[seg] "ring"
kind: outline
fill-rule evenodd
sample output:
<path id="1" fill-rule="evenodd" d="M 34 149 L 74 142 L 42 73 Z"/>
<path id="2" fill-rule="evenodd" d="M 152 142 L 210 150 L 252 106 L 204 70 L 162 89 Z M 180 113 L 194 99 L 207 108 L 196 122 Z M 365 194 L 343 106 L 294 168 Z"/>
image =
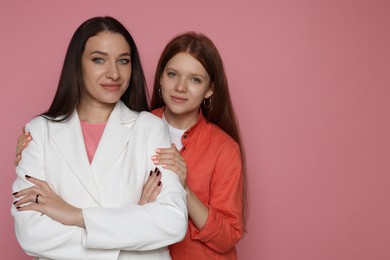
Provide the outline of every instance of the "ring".
<path id="1" fill-rule="evenodd" d="M 39 202 L 38 198 L 40 194 L 38 194 L 37 193 L 35 202 L 38 204 L 39 204 Z"/>

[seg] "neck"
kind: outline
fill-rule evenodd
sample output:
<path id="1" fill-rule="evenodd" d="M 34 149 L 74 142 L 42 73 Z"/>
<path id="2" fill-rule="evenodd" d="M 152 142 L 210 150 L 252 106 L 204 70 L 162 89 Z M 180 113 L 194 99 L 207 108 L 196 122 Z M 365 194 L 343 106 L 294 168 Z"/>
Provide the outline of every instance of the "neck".
<path id="1" fill-rule="evenodd" d="M 100 104 L 93 103 L 79 102 L 81 103 L 77 106 L 77 110 L 80 120 L 83 121 L 90 123 L 103 123 L 107 122 L 110 115 L 115 105 L 116 104 L 104 104 L 98 103 Z"/>
<path id="2" fill-rule="evenodd" d="M 165 119 L 169 125 L 173 126 L 173 127 L 178 129 L 187 130 L 191 128 L 191 127 L 195 125 L 198 119 L 199 113 L 183 114 L 175 114 L 170 111 L 167 109 L 165 109 L 164 114 Z"/>

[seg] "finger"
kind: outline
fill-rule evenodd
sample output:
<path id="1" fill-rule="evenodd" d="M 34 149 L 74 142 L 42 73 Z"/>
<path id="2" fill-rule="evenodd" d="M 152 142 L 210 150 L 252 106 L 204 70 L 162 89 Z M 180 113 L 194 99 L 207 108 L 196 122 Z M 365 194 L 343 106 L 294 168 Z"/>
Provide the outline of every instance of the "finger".
<path id="1" fill-rule="evenodd" d="M 30 210 L 39 212 L 43 213 L 42 210 L 42 205 L 35 203 L 29 203 L 31 204 L 27 204 L 18 206 L 15 205 L 18 211 L 25 211 Z"/>
<path id="2" fill-rule="evenodd" d="M 27 140 L 27 136 L 23 134 L 19 136 L 18 135 L 17 141 L 17 145 L 20 146 L 21 144 L 22 143 Z"/>
<path id="3" fill-rule="evenodd" d="M 14 202 L 15 207 L 16 206 L 20 206 L 28 203 L 36 203 L 36 196 L 39 194 L 35 193 L 30 193 L 32 194 L 29 194 Z M 42 196 L 39 196 L 38 201 L 42 201 L 39 199 L 42 199 Z"/>
<path id="4" fill-rule="evenodd" d="M 153 192 L 150 194 L 148 202 L 155 202 L 155 201 L 157 197 L 160 193 L 162 188 L 162 183 L 160 180 L 158 184 L 154 189 Z"/>
<path id="5" fill-rule="evenodd" d="M 160 158 L 176 158 L 180 160 L 184 160 L 185 159 L 181 156 L 180 152 L 178 152 L 176 148 L 160 148 L 156 149 L 156 155 L 154 155 L 155 157 Z"/>
<path id="6" fill-rule="evenodd" d="M 161 178 L 161 171 L 156 167 L 154 171 L 150 171 L 150 173 L 148 179 L 146 183 L 147 184 L 150 186 L 155 186 Z"/>
<path id="7" fill-rule="evenodd" d="M 161 179 L 162 176 L 160 171 L 158 169 L 155 171 L 150 171 L 150 174 L 147 181 L 144 185 L 143 190 L 143 195 L 149 196 L 152 191 L 154 188 L 158 183 Z"/>
<path id="8" fill-rule="evenodd" d="M 186 162 L 185 161 L 183 157 L 178 153 L 176 152 L 172 152 L 174 153 L 164 153 L 153 155 L 151 158 L 152 160 L 155 164 L 162 161 L 163 160 L 172 160 L 176 161 L 182 165 Z"/>
<path id="9" fill-rule="evenodd" d="M 172 147 L 170 148 L 158 148 L 154 151 L 158 154 L 167 153 L 173 153 L 177 152 L 177 149 Z"/>
<path id="10" fill-rule="evenodd" d="M 30 132 L 26 131 L 25 127 L 25 125 L 22 129 L 23 134 L 27 136 L 30 136 L 31 138 Z"/>
<path id="11" fill-rule="evenodd" d="M 28 175 L 25 175 L 25 178 L 29 181 L 34 184 L 41 189 L 48 192 L 52 192 L 51 188 L 50 187 L 47 182 L 33 177 Z"/>
<path id="12" fill-rule="evenodd" d="M 16 151 L 21 150 L 25 144 L 27 140 L 27 136 L 23 135 L 19 136 L 17 140 L 17 144 Z"/>
<path id="13" fill-rule="evenodd" d="M 164 169 L 168 169 L 174 172 L 179 175 L 185 174 L 187 170 L 187 167 L 185 161 L 168 159 L 164 159 L 160 161 L 156 159 L 153 162 L 157 165 L 161 165 Z"/>
<path id="14" fill-rule="evenodd" d="M 32 137 L 29 132 L 23 132 L 23 134 L 19 136 L 17 140 L 18 140 L 18 146 L 19 146 L 24 142 L 28 142 L 32 140 Z"/>
<path id="15" fill-rule="evenodd" d="M 16 151 L 16 155 L 20 155 L 25 148 L 27 147 L 30 142 L 31 142 L 32 138 L 31 136 L 27 136 L 23 135 L 18 138 L 18 139 Z"/>
<path id="16" fill-rule="evenodd" d="M 139 205 L 143 205 L 149 202 L 151 194 L 152 194 L 155 189 L 161 181 L 162 174 L 161 174 L 160 170 L 156 167 L 155 171 L 150 171 L 150 176 L 149 176 L 147 181 L 143 187 L 141 197 L 138 203 Z"/>
<path id="17" fill-rule="evenodd" d="M 153 162 L 157 165 L 161 165 L 166 170 L 168 166 L 171 170 L 174 168 L 178 168 L 182 170 L 183 171 L 185 171 L 186 167 L 186 164 L 184 160 L 180 160 L 176 158 L 172 159 L 163 159 L 157 160 L 156 158 Z"/>
<path id="18" fill-rule="evenodd" d="M 31 194 L 40 194 L 44 192 L 36 186 L 32 186 L 27 188 L 26 188 L 12 194 L 15 198 L 19 198 L 30 195 Z"/>
<path id="19" fill-rule="evenodd" d="M 17 166 L 21 159 L 21 155 L 17 155 L 14 162 L 15 166 Z"/>
<path id="20" fill-rule="evenodd" d="M 173 148 L 178 152 L 179 152 L 175 144 L 173 142 L 171 145 L 172 149 Z"/>

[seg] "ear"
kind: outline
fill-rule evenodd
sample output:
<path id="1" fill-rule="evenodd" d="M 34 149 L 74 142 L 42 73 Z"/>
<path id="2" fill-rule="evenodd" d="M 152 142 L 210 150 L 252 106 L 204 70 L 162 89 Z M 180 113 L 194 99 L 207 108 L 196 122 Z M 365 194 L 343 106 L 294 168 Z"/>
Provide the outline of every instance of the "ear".
<path id="1" fill-rule="evenodd" d="M 213 83 L 215 82 L 211 82 L 208 89 L 205 94 L 204 98 L 209 98 L 213 95 L 214 91 L 215 84 Z"/>

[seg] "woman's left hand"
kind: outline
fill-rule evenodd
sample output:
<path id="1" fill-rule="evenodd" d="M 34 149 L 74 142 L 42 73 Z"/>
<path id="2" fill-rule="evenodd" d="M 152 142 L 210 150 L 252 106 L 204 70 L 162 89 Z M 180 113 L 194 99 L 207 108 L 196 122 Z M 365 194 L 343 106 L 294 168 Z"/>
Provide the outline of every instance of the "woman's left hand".
<path id="1" fill-rule="evenodd" d="M 13 194 L 17 198 L 21 198 L 13 203 L 19 211 L 24 211 L 31 210 L 43 213 L 54 220 L 61 223 L 65 225 L 70 225 L 82 227 L 85 227 L 82 210 L 71 205 L 55 194 L 47 182 L 38 179 L 30 176 L 26 175 L 26 179 L 36 185 L 29 188 L 27 188 Z"/>
<path id="2" fill-rule="evenodd" d="M 186 188 L 186 184 L 187 170 L 186 163 L 184 159 L 179 152 L 174 144 L 172 144 L 171 148 L 160 148 L 156 149 L 156 155 L 155 155 L 151 158 L 154 164 L 157 165 L 161 165 L 163 168 L 168 169 L 176 173 L 179 177 L 182 184 L 184 188 Z"/>

